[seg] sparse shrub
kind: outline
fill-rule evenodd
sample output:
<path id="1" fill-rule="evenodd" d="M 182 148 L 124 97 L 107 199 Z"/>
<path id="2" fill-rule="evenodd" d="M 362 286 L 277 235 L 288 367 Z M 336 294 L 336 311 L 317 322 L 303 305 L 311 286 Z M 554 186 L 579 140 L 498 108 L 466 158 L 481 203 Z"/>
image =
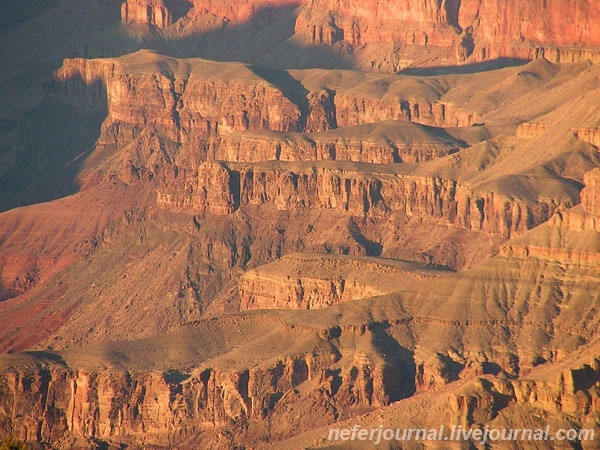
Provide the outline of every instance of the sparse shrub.
<path id="1" fill-rule="evenodd" d="M 8 436 L 0 441 L 0 450 L 27 450 L 26 444 L 22 441 L 15 438 L 11 436 Z"/>

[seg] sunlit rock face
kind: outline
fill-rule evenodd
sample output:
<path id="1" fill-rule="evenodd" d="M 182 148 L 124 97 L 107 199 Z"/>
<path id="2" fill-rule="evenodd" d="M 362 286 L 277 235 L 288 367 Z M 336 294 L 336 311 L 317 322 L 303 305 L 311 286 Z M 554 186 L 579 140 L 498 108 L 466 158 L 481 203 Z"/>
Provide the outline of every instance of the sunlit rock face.
<path id="1" fill-rule="evenodd" d="M 65 0 L 9 9 L 0 38 L 0 99 L 0 219 L 0 434 L 26 440 L 32 447 L 73 448 L 330 448 L 324 429 L 358 423 L 375 428 L 410 423 L 418 429 L 443 426 L 589 428 L 598 436 L 600 327 L 600 116 L 598 6 L 585 1 L 240 0 Z M 598 449 L 597 441 L 579 446 Z"/>

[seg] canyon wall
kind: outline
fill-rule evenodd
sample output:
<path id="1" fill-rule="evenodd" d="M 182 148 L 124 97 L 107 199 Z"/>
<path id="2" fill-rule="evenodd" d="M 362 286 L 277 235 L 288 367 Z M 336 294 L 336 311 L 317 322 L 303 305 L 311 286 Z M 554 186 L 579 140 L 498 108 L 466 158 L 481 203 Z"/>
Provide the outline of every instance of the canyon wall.
<path id="1" fill-rule="evenodd" d="M 440 272 L 421 264 L 373 258 L 356 258 L 318 254 L 291 254 L 272 263 L 247 271 L 241 276 L 238 284 L 241 302 L 240 310 L 257 309 L 315 309 L 327 307 L 343 302 L 382 295 L 396 291 L 400 282 L 405 286 L 413 282 L 429 281 L 440 276 Z"/>
<path id="2" fill-rule="evenodd" d="M 586 53 L 568 47 L 584 45 L 592 48 L 600 45 L 600 34 L 594 25 L 600 18 L 600 8 L 596 3 L 582 0 L 571 2 L 565 1 L 549 3 L 541 0 L 531 2 L 507 1 L 446 0 L 440 1 L 422 1 L 408 0 L 398 1 L 345 2 L 338 0 L 307 0 L 296 24 L 296 32 L 308 37 L 312 43 L 330 45 L 342 40 L 356 46 L 386 42 L 429 48 L 443 48 L 447 54 L 459 61 L 468 59 L 477 61 L 499 58 L 515 58 L 532 59 L 543 54 L 552 61 L 580 61 L 590 57 L 598 59 L 598 49 Z"/>
<path id="3" fill-rule="evenodd" d="M 215 430 L 230 429 L 245 424 L 250 430 L 246 443 L 269 436 L 276 438 L 288 436 L 306 427 L 334 422 L 337 417 L 345 417 L 352 409 L 386 405 L 407 395 L 413 380 L 399 365 L 362 365 L 349 359 L 349 366 L 340 371 L 330 367 L 340 359 L 340 354 L 332 353 L 314 353 L 283 358 L 248 369 L 197 367 L 186 373 L 175 371 L 129 371 L 110 369 L 68 369 L 57 365 L 4 370 L 0 376 L 0 433 L 10 433 L 21 440 L 59 442 L 65 439 L 80 448 L 90 448 L 93 440 L 134 445 L 169 447 L 184 442 L 204 448 L 210 447 L 207 441 L 215 436 Z M 314 413 L 319 412 L 320 418 L 315 420 Z"/>
<path id="4" fill-rule="evenodd" d="M 436 223 L 487 233 L 504 238 L 523 232 L 549 219 L 558 206 L 567 206 L 553 200 L 534 202 L 509 198 L 491 193 L 477 193 L 455 181 L 442 179 L 438 177 L 420 177 L 395 173 L 361 171 L 354 168 L 316 167 L 312 164 L 288 163 L 280 163 L 278 167 L 248 167 L 234 164 L 206 163 L 199 168 L 197 179 L 202 180 L 198 185 L 192 176 L 189 180 L 178 179 L 158 189 L 158 205 L 167 208 L 184 206 L 203 214 L 209 207 L 214 211 L 231 212 L 235 209 L 248 206 L 273 208 L 282 211 L 297 211 L 307 208 L 313 210 L 332 210 L 361 217 L 365 216 L 383 219 L 394 214 L 412 217 L 425 223 Z M 234 180 L 227 183 L 222 180 Z"/>
<path id="5" fill-rule="evenodd" d="M 223 65 L 219 63 L 201 62 L 202 71 L 195 71 L 186 63 L 168 59 L 163 62 L 152 52 L 143 51 L 122 60 L 85 60 L 81 59 L 65 60 L 63 67 L 56 72 L 51 92 L 68 102 L 73 98 L 74 105 L 82 108 L 92 104 L 105 108 L 108 114 L 104 127 L 117 123 L 124 129 L 115 137 L 120 141 L 131 139 L 132 135 L 126 132 L 127 128 L 157 127 L 172 141 L 188 143 L 203 136 L 234 131 L 251 130 L 301 131 L 299 107 L 285 97 L 282 92 L 254 74 L 243 65 Z M 227 80 L 222 74 L 227 71 L 231 74 L 232 70 L 238 72 L 233 80 Z M 146 70 L 135 70 L 137 61 L 148 64 Z M 104 96 L 89 87 L 98 85 L 104 89 Z M 244 75 L 251 78 L 250 83 L 244 81 Z M 87 101 L 77 103 L 76 98 L 82 98 Z"/>
<path id="6" fill-rule="evenodd" d="M 598 217 L 600 216 L 600 169 L 597 168 L 585 174 L 584 179 L 584 184 L 585 186 L 581 193 L 581 201 L 583 209 L 587 214 Z"/>
<path id="7" fill-rule="evenodd" d="M 171 25 L 173 21 L 170 10 L 165 5 L 164 0 L 128 0 L 121 6 L 121 17 L 124 24 L 140 24 L 156 26 L 159 29 L 163 29 Z"/>
<path id="8" fill-rule="evenodd" d="M 256 74 L 251 67 L 239 64 L 218 63 L 197 59 L 183 61 L 162 57 L 152 52 L 142 51 L 124 58 L 100 60 L 67 59 L 56 73 L 49 90 L 51 95 L 80 110 L 93 108 L 106 111 L 108 116 L 104 125 L 105 130 L 115 124 L 121 128 L 114 138 L 121 143 L 133 139 L 132 128 L 157 127 L 171 140 L 184 144 L 197 145 L 202 137 L 249 130 L 265 130 L 285 132 L 321 132 L 339 128 L 388 121 L 405 121 L 437 127 L 468 127 L 482 120 L 479 115 L 440 101 L 415 98 L 404 99 L 401 94 L 379 96 L 354 93 L 346 88 L 336 93 L 310 92 L 285 72 L 279 76 L 288 77 L 291 87 L 271 83 Z M 423 156 L 407 156 L 407 160 L 424 160 Z M 432 157 L 440 153 L 433 149 Z"/>
<path id="9" fill-rule="evenodd" d="M 476 379 L 459 391 L 448 396 L 448 408 L 452 422 L 467 428 L 479 423 L 488 423 L 494 420 L 499 410 L 504 410 L 503 415 L 508 416 L 514 414 L 518 417 L 524 411 L 543 410 L 549 423 L 557 421 L 562 415 L 567 414 L 577 417 L 585 423 L 593 417 L 594 413 L 600 405 L 600 397 L 594 385 L 598 383 L 600 375 L 600 361 L 595 357 L 590 362 L 556 371 L 540 380 L 524 378 L 513 380 L 489 377 Z M 582 442 L 584 448 L 593 448 L 595 440 L 588 442 Z M 520 419 L 521 428 L 528 421 Z M 594 427 L 593 422 L 587 422 L 590 427 Z"/>
<path id="10" fill-rule="evenodd" d="M 545 260 L 554 260 L 566 263 L 591 267 L 594 271 L 600 262 L 600 169 L 595 168 L 584 175 L 585 186 L 581 192 L 581 204 L 574 208 L 566 210 L 560 210 L 546 223 L 539 227 L 537 232 L 533 235 L 526 235 L 500 246 L 501 254 L 511 257 L 526 257 L 530 256 Z"/>
<path id="11" fill-rule="evenodd" d="M 495 0 L 483 2 L 475 0 L 424 0 L 344 1 L 336 0 L 245 0 L 241 3 L 232 1 L 194 0 L 189 2 L 156 0 L 127 0 L 122 6 L 121 15 L 124 25 L 141 24 L 163 30 L 167 38 L 175 41 L 199 38 L 203 35 L 252 24 L 258 27 L 252 33 L 260 33 L 260 27 L 267 27 L 281 22 L 282 42 L 293 33 L 294 41 L 304 46 L 321 46 L 333 48 L 361 69 L 393 71 L 401 69 L 414 63 L 418 66 L 475 62 L 502 58 L 535 59 L 542 57 L 554 62 L 600 61 L 600 34 L 594 25 L 600 20 L 600 7 L 594 2 L 585 0 L 548 2 L 543 0 L 529 2 Z M 293 57 L 288 50 L 275 51 L 274 58 L 285 61 Z M 284 30 L 291 19 L 290 30 Z"/>
<path id="12" fill-rule="evenodd" d="M 271 441 L 291 436 L 312 427 L 318 428 L 347 418 L 347 412 L 360 406 L 364 411 L 401 399 L 406 393 L 402 380 L 412 376 L 398 366 L 389 365 L 371 366 L 357 360 L 347 369 L 330 369 L 331 364 L 339 359 L 338 355 L 308 354 L 302 356 L 283 358 L 270 365 L 240 370 L 228 370 L 199 367 L 188 373 L 173 371 L 141 371 L 69 369 L 56 365 L 5 370 L 0 376 L 0 430 L 23 440 L 52 442 L 80 448 L 92 448 L 99 444 L 170 447 L 179 444 L 212 446 L 221 429 L 237 430 L 231 439 L 248 443 L 269 437 Z M 476 377 L 467 384 L 442 395 L 442 402 L 436 416 L 418 416 L 419 423 L 469 426 L 490 423 L 500 412 L 509 417 L 527 407 L 543 413 L 549 422 L 566 415 L 582 426 L 600 405 L 596 384 L 600 381 L 600 364 L 597 358 L 589 363 L 565 367 L 542 380 L 496 378 L 492 376 Z M 221 442 L 218 448 L 235 448 L 234 442 Z M 409 379 L 404 381 L 408 386 L 415 381 Z M 417 382 L 423 375 L 416 373 Z M 245 431 L 236 429 L 243 424 Z"/>
<path id="13" fill-rule="evenodd" d="M 437 141 L 432 138 L 425 142 L 406 142 L 389 139 L 379 139 L 371 141 L 368 136 L 363 139 L 330 133 L 314 133 L 309 135 L 270 133 L 233 133 L 212 141 L 208 153 L 208 159 L 235 162 L 273 161 L 314 161 L 329 160 L 358 162 L 374 164 L 407 163 L 416 163 L 426 161 L 455 153 L 462 147 L 461 143 Z M 397 122 L 396 126 L 401 129 L 401 124 Z"/>

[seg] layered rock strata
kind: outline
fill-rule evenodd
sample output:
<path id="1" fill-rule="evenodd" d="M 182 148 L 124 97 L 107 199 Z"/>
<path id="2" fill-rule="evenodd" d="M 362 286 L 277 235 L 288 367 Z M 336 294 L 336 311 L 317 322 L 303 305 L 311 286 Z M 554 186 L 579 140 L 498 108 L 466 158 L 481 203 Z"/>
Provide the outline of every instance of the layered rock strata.
<path id="1" fill-rule="evenodd" d="M 363 170 L 359 167 L 328 164 L 317 168 L 314 164 L 280 163 L 278 168 L 215 163 L 205 163 L 198 170 L 197 177 L 192 176 L 184 180 L 178 180 L 158 189 L 158 205 L 167 208 L 187 208 L 200 214 L 208 210 L 229 213 L 246 206 L 268 207 L 283 211 L 294 211 L 305 208 L 337 211 L 352 215 L 383 218 L 395 213 L 416 218 L 423 222 L 450 225 L 474 231 L 481 231 L 505 238 L 525 231 L 549 219 L 560 204 L 553 200 L 534 202 L 509 198 L 491 193 L 477 193 L 455 181 L 432 177 L 418 177 L 390 171 L 372 172 Z"/>
<path id="2" fill-rule="evenodd" d="M 242 310 L 251 309 L 316 309 L 331 306 L 338 303 L 381 295 L 396 291 L 400 284 L 434 279 L 441 274 L 432 269 L 428 270 L 427 266 L 413 263 L 381 259 L 363 259 L 317 254 L 296 254 L 285 256 L 280 260 L 246 272 L 240 279 L 239 286 Z"/>

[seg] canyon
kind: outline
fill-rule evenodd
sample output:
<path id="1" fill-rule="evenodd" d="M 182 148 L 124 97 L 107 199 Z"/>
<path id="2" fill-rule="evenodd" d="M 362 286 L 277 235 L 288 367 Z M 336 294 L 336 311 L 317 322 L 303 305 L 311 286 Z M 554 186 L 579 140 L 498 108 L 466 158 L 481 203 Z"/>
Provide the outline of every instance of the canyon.
<path id="1" fill-rule="evenodd" d="M 599 294 L 600 290 L 600 62 L 599 5 L 590 1 L 488 1 L 189 0 L 63 1 L 42 5 L 32 0 L 29 9 L 17 5 L 8 12 L 1 40 L 0 96 L 4 105 L 0 119 L 0 438 L 11 436 L 37 448 L 186 448 L 251 449 L 366 448 L 359 442 L 329 442 L 330 427 L 414 427 L 585 428 L 595 431 L 596 440 L 570 443 L 578 449 L 598 448 L 600 396 Z M 417 442 L 423 448 L 440 448 L 435 443 Z"/>

